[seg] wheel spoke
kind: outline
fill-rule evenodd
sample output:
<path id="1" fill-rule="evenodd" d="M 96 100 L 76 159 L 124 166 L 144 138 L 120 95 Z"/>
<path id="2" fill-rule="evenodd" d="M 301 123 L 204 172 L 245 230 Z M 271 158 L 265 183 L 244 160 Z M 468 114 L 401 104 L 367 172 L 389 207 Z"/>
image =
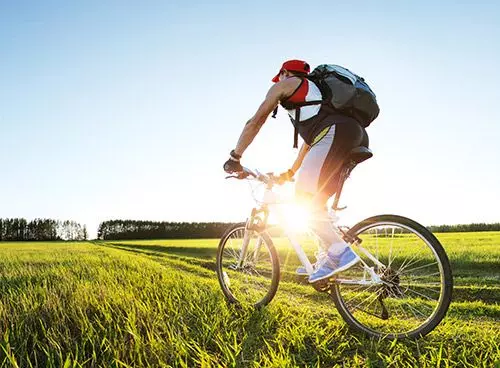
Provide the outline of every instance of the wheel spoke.
<path id="1" fill-rule="evenodd" d="M 436 285 L 434 286 L 425 286 L 420 284 L 410 283 L 400 283 L 399 286 L 402 287 L 413 288 L 426 289 L 426 290 L 431 292 L 436 293 L 439 295 L 441 294 L 441 288 L 440 290 L 441 285 L 440 283 L 430 284 L 428 285 Z M 438 288 L 435 287 L 437 286 Z"/>
<path id="2" fill-rule="evenodd" d="M 394 240 L 394 227 L 392 227 L 391 242 L 389 254 L 389 260 L 388 267 L 391 267 L 392 263 L 392 256 Z"/>
<path id="3" fill-rule="evenodd" d="M 220 279 L 224 286 L 223 289 L 227 297 L 231 300 L 246 304 L 258 305 L 267 303 L 276 291 L 279 274 L 279 267 L 275 267 L 273 255 L 271 250 L 272 244 L 270 239 L 266 240 L 262 235 L 252 232 L 248 234 L 248 242 L 245 254 L 242 254 L 242 248 L 246 230 L 243 225 L 229 234 L 224 243 L 219 246 L 223 246 L 221 258 L 216 261 L 218 262 L 217 271 Z"/>
<path id="4" fill-rule="evenodd" d="M 359 254 L 369 266 L 374 264 L 374 270 L 382 280 L 382 284 L 373 284 L 368 287 L 362 284 L 351 288 L 340 282 L 336 287 L 335 297 L 340 303 L 339 312 L 349 324 L 357 329 L 375 336 L 418 336 L 421 332 L 428 333 L 442 318 L 450 302 L 451 280 L 448 261 L 440 244 L 424 227 L 402 217 L 390 215 L 383 215 L 363 221 L 351 229 L 350 236 L 360 238 L 364 249 L 387 267 L 379 267 L 363 253 Z M 366 280 L 361 272 L 353 268 L 342 277 L 352 281 Z M 443 298 L 445 291 L 447 296 Z"/>
<path id="5" fill-rule="evenodd" d="M 436 265 L 439 263 L 436 261 L 425 265 L 416 267 L 411 269 L 406 270 L 407 273 L 410 273 L 416 270 L 428 267 L 435 265 Z M 401 268 L 399 269 L 399 273 L 403 273 L 401 272 L 405 269 Z"/>
<path id="6" fill-rule="evenodd" d="M 377 293 L 373 293 L 365 299 L 363 300 L 355 306 L 351 308 L 354 310 L 358 309 L 363 303 L 369 300 L 373 299 L 372 301 L 377 299 L 378 298 L 378 294 Z"/>
<path id="7" fill-rule="evenodd" d="M 433 276 L 441 275 L 441 272 L 439 271 L 434 273 L 425 275 L 408 275 L 404 276 L 407 277 L 413 280 L 413 279 L 417 279 L 426 278 Z"/>
<path id="8" fill-rule="evenodd" d="M 405 290 L 408 291 L 414 294 L 422 297 L 435 302 L 438 301 L 428 296 L 413 290 L 409 288 Z"/>
<path id="9" fill-rule="evenodd" d="M 376 285 L 370 285 L 369 287 L 364 290 L 364 292 L 368 292 L 371 288 L 375 286 Z M 365 301 L 363 299 L 357 306 L 353 307 L 353 309 L 355 309 Z M 370 294 L 365 300 L 372 297 L 375 294 L 371 293 Z M 352 303 L 356 303 L 357 301 L 354 296 L 352 299 Z M 348 306 L 349 306 L 349 301 L 348 304 L 347 302 Z M 350 304 L 351 306 L 352 308 L 352 304 Z"/>

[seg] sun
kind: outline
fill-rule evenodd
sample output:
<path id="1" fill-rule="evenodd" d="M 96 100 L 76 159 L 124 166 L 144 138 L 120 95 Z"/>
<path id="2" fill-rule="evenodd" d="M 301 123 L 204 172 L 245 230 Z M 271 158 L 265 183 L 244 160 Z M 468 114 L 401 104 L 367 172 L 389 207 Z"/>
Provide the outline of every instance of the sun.
<path id="1" fill-rule="evenodd" d="M 304 206 L 297 203 L 291 203 L 289 204 L 283 205 L 281 210 L 282 218 L 281 224 L 287 230 L 300 233 L 305 232 L 309 230 L 312 216 L 308 208 Z"/>

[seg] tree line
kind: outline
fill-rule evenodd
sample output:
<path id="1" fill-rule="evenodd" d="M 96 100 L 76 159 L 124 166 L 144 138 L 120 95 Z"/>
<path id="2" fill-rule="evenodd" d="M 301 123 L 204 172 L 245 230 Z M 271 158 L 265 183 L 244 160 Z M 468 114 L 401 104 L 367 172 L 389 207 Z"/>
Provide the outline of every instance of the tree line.
<path id="1" fill-rule="evenodd" d="M 100 223 L 97 234 L 97 239 L 108 240 L 147 239 L 174 239 L 219 238 L 232 223 L 222 222 L 169 222 L 126 220 L 110 220 Z M 88 235 L 86 226 L 73 221 L 62 221 L 51 219 L 36 219 L 29 221 L 23 218 L 0 218 L 0 241 L 18 241 L 87 240 Z M 500 223 L 474 223 L 470 224 L 444 225 L 434 225 L 427 228 L 433 232 L 465 232 L 500 231 Z"/>
<path id="2" fill-rule="evenodd" d="M 471 232 L 494 231 L 500 231 L 500 223 L 473 223 L 471 224 L 467 224 L 445 225 L 437 225 L 429 226 L 428 229 L 433 232 Z"/>
<path id="3" fill-rule="evenodd" d="M 98 239 L 106 240 L 145 239 L 173 239 L 177 238 L 181 239 L 212 238 L 219 238 L 232 223 L 216 222 L 164 222 L 150 221 L 128 220 L 110 220 L 100 223 L 97 234 Z"/>
<path id="4" fill-rule="evenodd" d="M 149 221 L 127 220 L 110 220 L 102 222 L 99 226 L 97 235 L 98 239 L 107 240 L 146 239 L 162 239 L 217 238 L 221 237 L 225 230 L 235 223 L 213 222 L 165 222 Z M 433 232 L 465 232 L 488 231 L 500 231 L 500 223 L 487 224 L 485 223 L 474 223 L 472 224 L 446 225 L 429 226 L 428 228 Z"/>
<path id="5" fill-rule="evenodd" d="M 39 218 L 29 221 L 23 218 L 0 218 L 0 241 L 43 241 L 66 240 L 87 240 L 88 235 L 86 226 L 73 221 L 62 221 L 51 219 Z"/>

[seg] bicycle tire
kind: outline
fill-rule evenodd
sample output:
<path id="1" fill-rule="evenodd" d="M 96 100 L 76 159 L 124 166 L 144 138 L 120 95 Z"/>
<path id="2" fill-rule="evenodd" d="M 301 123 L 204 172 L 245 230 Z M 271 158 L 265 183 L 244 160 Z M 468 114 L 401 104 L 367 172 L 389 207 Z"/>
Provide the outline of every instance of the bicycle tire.
<path id="1" fill-rule="evenodd" d="M 232 261 L 227 259 L 224 252 L 231 236 L 237 233 L 242 234 L 246 231 L 246 223 L 238 223 L 228 228 L 222 236 L 218 246 L 216 262 L 216 271 L 221 288 L 226 299 L 229 303 L 244 304 L 246 303 L 235 295 L 235 290 L 231 288 L 230 283 L 228 280 L 226 270 L 223 263 L 228 261 L 231 263 Z M 267 305 L 274 297 L 278 288 L 280 276 L 280 267 L 279 258 L 273 243 L 269 235 L 265 232 L 261 232 L 259 233 L 253 232 L 256 237 L 262 239 L 262 244 L 264 244 L 270 257 L 270 264 L 272 268 L 271 273 L 271 278 L 267 290 L 262 298 L 255 302 L 249 303 L 257 308 Z M 250 275 L 250 283 L 255 280 L 255 275 Z"/>
<path id="2" fill-rule="evenodd" d="M 342 317 L 350 327 L 357 331 L 361 332 L 370 336 L 379 338 L 383 337 L 391 339 L 414 338 L 419 338 L 424 336 L 433 330 L 441 321 L 445 316 L 450 304 L 452 297 L 453 280 L 452 273 L 449 261 L 444 249 L 438 240 L 427 228 L 412 220 L 401 216 L 393 215 L 380 215 L 368 218 L 358 223 L 347 232 L 346 239 L 355 239 L 360 236 L 366 231 L 373 229 L 377 226 L 384 226 L 397 225 L 419 237 L 431 250 L 437 260 L 436 263 L 440 273 L 440 286 L 441 290 L 437 304 L 432 313 L 424 322 L 417 327 L 408 331 L 392 333 L 378 330 L 361 322 L 359 317 L 354 316 L 354 312 L 358 313 L 358 316 L 364 312 L 357 312 L 356 308 L 360 306 L 350 307 L 344 298 L 348 292 L 342 293 L 342 283 L 336 283 L 332 284 L 330 295 Z M 406 297 L 399 296 L 399 300 Z M 420 303 L 425 304 L 425 300 Z M 426 265 L 419 268 L 427 267 Z M 386 308 L 381 306 L 381 309 Z"/>

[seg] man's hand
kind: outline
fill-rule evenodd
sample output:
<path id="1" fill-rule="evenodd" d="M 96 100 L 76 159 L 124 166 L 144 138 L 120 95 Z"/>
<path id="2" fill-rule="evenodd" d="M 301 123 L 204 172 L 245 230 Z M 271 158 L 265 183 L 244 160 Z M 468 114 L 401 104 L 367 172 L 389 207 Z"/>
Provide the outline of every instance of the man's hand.
<path id="1" fill-rule="evenodd" d="M 293 170 L 289 169 L 289 170 L 285 172 L 280 174 L 278 177 L 278 182 L 280 185 L 283 184 L 288 181 L 292 181 L 293 177 L 295 173 Z"/>
<path id="2" fill-rule="evenodd" d="M 223 167 L 224 171 L 228 173 L 241 172 L 243 171 L 243 168 L 241 164 L 240 165 L 240 160 L 241 156 L 236 154 L 233 149 L 230 154 L 230 158 L 224 163 Z"/>

